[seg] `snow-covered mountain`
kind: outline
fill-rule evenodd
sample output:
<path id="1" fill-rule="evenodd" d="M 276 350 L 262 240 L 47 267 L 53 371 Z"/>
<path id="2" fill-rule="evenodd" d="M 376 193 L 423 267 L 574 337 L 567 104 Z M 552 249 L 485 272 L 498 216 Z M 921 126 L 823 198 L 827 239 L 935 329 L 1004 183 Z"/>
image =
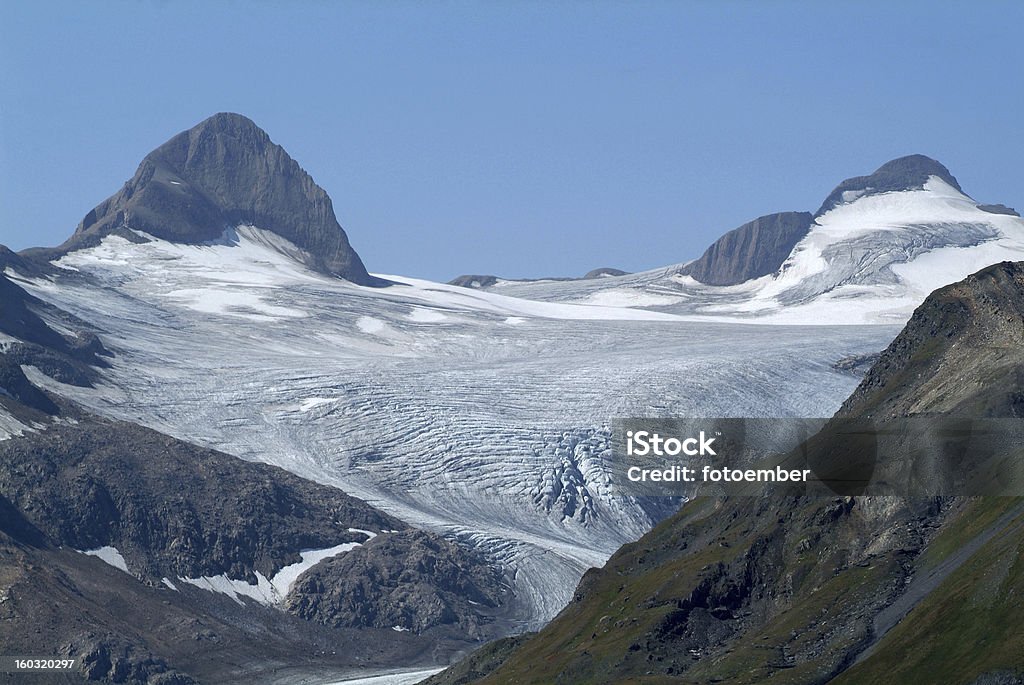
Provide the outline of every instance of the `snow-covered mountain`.
<path id="1" fill-rule="evenodd" d="M 954 177 L 939 162 L 917 155 L 891 161 L 871 175 L 846 180 L 829 195 L 816 215 L 792 213 L 765 216 L 723 236 L 698 261 L 594 282 L 498 282 L 488 290 L 528 298 L 595 304 L 617 303 L 680 315 L 760 323 L 903 323 L 930 292 L 996 262 L 1024 259 L 1024 219 L 1005 207 L 980 204 L 965 194 Z"/>
<path id="2" fill-rule="evenodd" d="M 858 378 L 835 368 L 837 360 L 882 350 L 927 291 L 989 263 L 1024 254 L 1024 221 L 1013 215 L 988 213 L 941 175 L 930 174 L 917 185 L 843 190 L 836 204 L 790 235 L 795 242 L 774 271 L 733 285 L 715 286 L 698 282 L 683 264 L 642 273 L 572 281 L 498 282 L 481 290 L 387 275 L 363 278 L 320 261 L 313 238 L 348 248 L 347 239 L 329 237 L 334 213 L 311 179 L 299 185 L 310 191 L 319 228 L 312 234 L 287 211 L 301 201 L 290 179 L 309 179 L 283 160 L 249 125 L 229 118 L 206 132 L 182 134 L 150 156 L 124 190 L 90 213 L 74 240 L 57 251 L 29 253 L 32 268 L 10 256 L 0 262 L 11 279 L 39 299 L 90 323 L 114 356 L 93 387 L 66 386 L 27 364 L 28 379 L 103 416 L 128 419 L 183 439 L 337 486 L 405 521 L 482 550 L 513 574 L 522 626 L 538 625 L 562 608 L 581 574 L 666 515 L 672 503 L 641 502 L 614 490 L 607 471 L 612 419 L 628 416 L 828 416 L 856 386 Z M 150 201 L 186 184 L 221 223 L 219 232 L 188 230 L 189 203 Z M 216 163 L 238 158 L 256 160 L 260 193 L 214 180 Z M 165 208 L 172 223 L 186 232 L 161 230 Z"/>

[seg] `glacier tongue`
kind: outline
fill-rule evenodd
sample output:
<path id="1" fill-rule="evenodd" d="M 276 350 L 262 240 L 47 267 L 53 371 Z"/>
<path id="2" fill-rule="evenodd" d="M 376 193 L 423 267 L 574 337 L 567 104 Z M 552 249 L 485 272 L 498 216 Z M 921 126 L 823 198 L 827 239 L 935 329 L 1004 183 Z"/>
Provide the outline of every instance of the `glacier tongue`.
<path id="1" fill-rule="evenodd" d="M 110 236 L 97 247 L 70 253 L 57 264 L 65 269 L 54 281 L 19 279 L 33 294 L 95 324 L 117 357 L 95 390 L 61 386 L 33 371 L 31 377 L 105 415 L 136 421 L 190 441 L 279 466 L 321 482 L 333 484 L 406 520 L 482 549 L 512 569 L 522 625 L 529 627 L 549 619 L 567 602 L 581 573 L 648 529 L 661 513 L 615 490 L 607 479 L 608 423 L 624 416 L 822 416 L 833 412 L 858 381 L 831 368 L 838 358 L 881 350 L 897 332 L 896 326 L 797 327 L 753 326 L 723 320 L 695 323 L 689 315 L 620 306 L 536 301 L 408 279 L 388 288 L 366 288 L 308 271 L 257 229 L 242 227 L 235 239 L 202 246 L 182 246 L 154 239 L 141 244 Z"/>

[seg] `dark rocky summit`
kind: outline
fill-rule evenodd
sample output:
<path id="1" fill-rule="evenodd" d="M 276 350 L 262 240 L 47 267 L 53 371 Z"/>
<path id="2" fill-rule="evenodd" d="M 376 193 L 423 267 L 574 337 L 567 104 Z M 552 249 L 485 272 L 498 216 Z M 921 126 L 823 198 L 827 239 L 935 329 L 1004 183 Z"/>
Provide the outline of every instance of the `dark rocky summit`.
<path id="1" fill-rule="evenodd" d="M 378 285 L 383 282 L 370 276 L 335 217 L 330 198 L 292 158 L 252 121 L 238 114 L 220 113 L 177 135 L 146 156 L 133 177 L 117 193 L 89 211 L 71 238 L 55 251 L 29 250 L 25 254 L 49 259 L 68 251 L 93 245 L 105 236 L 115 234 L 137 241 L 141 238 L 127 229 L 138 230 L 169 241 L 195 243 L 219 240 L 227 229 L 246 224 L 277 233 L 303 250 L 306 263 L 316 270 L 365 285 Z"/>
<path id="2" fill-rule="evenodd" d="M 638 541 L 622 547 L 603 568 L 585 573 L 570 604 L 542 631 L 517 643 L 495 643 L 426 682 L 432 685 L 578 683 L 764 683 L 857 685 L 873 683 L 1013 683 L 1024 679 L 1024 639 L 1017 627 L 1024 618 L 1024 497 L 932 497 L 810 496 L 796 489 L 764 497 L 697 497 Z M 1017 417 L 1024 388 L 1024 264 L 998 264 L 930 295 L 844 406 L 838 416 L 875 416 L 885 427 L 906 416 Z"/>
<path id="3" fill-rule="evenodd" d="M 855 177 L 845 180 L 832 191 L 815 214 L 816 218 L 844 202 L 843 194 L 847 192 L 861 193 L 865 195 L 922 188 L 930 176 L 937 176 L 953 187 L 962 192 L 960 185 L 946 167 L 939 162 L 924 155 L 916 154 L 895 159 L 883 165 L 870 175 Z"/>
<path id="4" fill-rule="evenodd" d="M 988 213 L 1014 216 L 1020 217 L 1020 214 L 1015 209 L 1002 204 L 979 204 L 977 208 Z"/>
<path id="5" fill-rule="evenodd" d="M 813 221 L 813 216 L 806 212 L 784 212 L 763 216 L 725 234 L 709 247 L 699 259 L 685 266 L 679 273 L 691 276 L 701 283 L 719 286 L 733 285 L 776 272 L 792 251 L 794 247 L 808 232 Z"/>

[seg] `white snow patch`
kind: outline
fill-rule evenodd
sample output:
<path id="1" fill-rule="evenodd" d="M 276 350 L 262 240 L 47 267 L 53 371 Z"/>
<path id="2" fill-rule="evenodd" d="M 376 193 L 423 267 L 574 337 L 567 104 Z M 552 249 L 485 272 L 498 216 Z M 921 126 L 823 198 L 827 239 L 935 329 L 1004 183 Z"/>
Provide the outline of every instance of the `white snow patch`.
<path id="1" fill-rule="evenodd" d="M 240 226 L 227 230 L 216 240 L 201 244 L 172 243 L 139 231 L 133 231 L 148 242 L 135 243 L 117 235 L 106 236 L 97 246 L 68 253 L 54 264 L 63 268 L 87 267 L 91 271 L 97 267 L 130 266 L 132 275 L 164 280 L 169 279 L 168 267 L 173 265 L 174 275 L 192 276 L 194 281 L 218 283 L 224 285 L 278 288 L 285 282 L 323 283 L 332 279 L 309 270 L 302 261 L 309 255 L 289 241 L 272 232 L 249 226 Z"/>
<path id="2" fill-rule="evenodd" d="M 399 625 L 394 625 L 396 626 L 392 626 L 392 630 L 398 632 L 408 632 L 409 629 L 401 626 Z"/>
<path id="3" fill-rule="evenodd" d="M 160 580 L 165 586 L 172 590 L 177 592 L 179 590 L 170 579 L 165 577 Z"/>
<path id="4" fill-rule="evenodd" d="M 181 305 L 199 312 L 213 314 L 246 318 L 257 321 L 271 321 L 283 318 L 298 318 L 307 316 L 305 312 L 292 308 L 277 306 L 269 303 L 259 294 L 249 291 L 229 289 L 200 288 L 172 290 L 163 295 Z"/>
<path id="5" fill-rule="evenodd" d="M 361 529 L 349 528 L 347 532 L 359 533 L 367 536 L 367 542 L 375 538 L 378 534 L 372 531 Z M 388 532 L 398 532 L 396 531 L 385 531 Z"/>
<path id="6" fill-rule="evenodd" d="M 701 287 L 704 285 L 688 274 L 682 274 L 676 273 L 671 276 L 670 280 L 681 285 L 689 287 Z"/>
<path id="7" fill-rule="evenodd" d="M 32 428 L 22 423 L 0 406 L 0 441 L 6 440 L 16 436 L 20 436 L 27 432 L 35 432 Z M 3 394 L 8 395 L 7 391 L 0 388 L 3 392 Z"/>
<path id="8" fill-rule="evenodd" d="M 893 265 L 892 270 L 905 282 L 914 284 L 921 301 L 930 293 L 939 287 L 960 281 L 981 268 L 978 264 L 989 265 L 1004 261 L 1017 261 L 1024 260 L 1024 243 L 1007 239 L 1000 239 L 969 248 L 949 247 L 936 250 L 923 254 L 911 262 Z"/>
<path id="9" fill-rule="evenodd" d="M 79 550 L 80 552 L 90 556 L 97 557 L 109 565 L 131 575 L 125 559 L 115 547 L 109 546 L 105 546 L 91 550 Z"/>
<path id="10" fill-rule="evenodd" d="M 255 572 L 257 584 L 253 585 L 244 580 L 229 578 L 223 574 L 218 576 L 193 578 L 178 578 L 182 581 L 202 589 L 227 595 L 240 604 L 244 604 L 239 596 L 247 596 L 265 605 L 277 605 L 283 602 L 293 585 L 301 574 L 325 559 L 330 558 L 351 550 L 364 543 L 352 542 L 341 544 L 330 548 L 315 550 L 304 550 L 300 551 L 301 561 L 285 566 L 274 575 L 272 579 L 268 579 L 259 572 Z M 348 532 L 361 533 L 371 539 L 378 534 L 360 529 L 349 528 Z"/>
<path id="11" fill-rule="evenodd" d="M 302 401 L 299 408 L 299 412 L 307 412 L 318 406 L 336 401 L 335 398 L 329 398 L 316 397 L 312 398 L 308 398 Z"/>
<path id="12" fill-rule="evenodd" d="M 449 317 L 444 313 L 435 309 L 431 309 L 420 307 L 413 307 L 408 317 L 408 320 L 419 323 L 432 323 L 446 321 Z"/>
<path id="13" fill-rule="evenodd" d="M 388 329 L 387 323 L 379 319 L 368 316 L 361 316 L 356 322 L 356 326 L 361 331 L 368 334 L 375 335 L 383 332 Z"/>
<path id="14" fill-rule="evenodd" d="M 363 543 L 349 542 L 330 548 L 318 550 L 305 550 L 300 552 L 301 561 L 282 568 L 271 581 L 274 588 L 282 599 L 286 596 L 300 575 L 325 559 L 330 558 L 351 550 Z"/>
<path id="15" fill-rule="evenodd" d="M 279 603 L 282 598 L 278 596 L 272 584 L 267 578 L 257 571 L 255 574 L 257 578 L 257 585 L 252 585 L 244 580 L 232 579 L 223 574 L 218 576 L 211 577 L 189 578 L 179 577 L 181 581 L 201 589 L 226 595 L 240 605 L 245 606 L 239 596 L 247 596 L 263 604 L 270 605 Z"/>
<path id="16" fill-rule="evenodd" d="M 218 240 L 196 245 L 172 243 L 139 231 L 133 231 L 147 242 L 135 243 L 120 236 L 107 236 L 97 246 L 69 253 L 53 263 L 59 268 L 76 270 L 116 272 L 147 280 L 157 289 L 152 292 L 179 306 L 203 313 L 237 317 L 263 322 L 306 317 L 308 312 L 295 308 L 276 305 L 269 298 L 287 282 L 321 282 L 327 278 L 308 270 L 303 262 L 308 256 L 303 250 L 276 234 L 249 225 L 226 230 Z M 173 288 L 180 283 L 198 284 L 185 288 Z M 33 286 L 46 287 L 36 280 Z"/>
<path id="17" fill-rule="evenodd" d="M 422 280 L 391 275 L 375 274 L 379 277 L 412 287 L 401 290 L 404 296 L 447 309 L 490 312 L 515 316 L 569 320 L 642 320 L 679 321 L 684 319 L 674 315 L 619 306 L 609 306 L 528 300 L 484 291 L 479 291 Z"/>

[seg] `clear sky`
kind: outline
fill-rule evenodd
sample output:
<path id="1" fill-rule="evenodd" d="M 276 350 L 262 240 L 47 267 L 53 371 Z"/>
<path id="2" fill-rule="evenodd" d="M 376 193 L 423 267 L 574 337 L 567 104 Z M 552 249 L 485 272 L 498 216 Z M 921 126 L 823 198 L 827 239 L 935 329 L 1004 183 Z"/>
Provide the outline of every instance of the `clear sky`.
<path id="1" fill-rule="evenodd" d="M 975 199 L 1024 208 L 1024 2 L 727 2 L 369 2 L 117 1 L 60 3 L 0 0 L 0 241 L 16 249 L 62 243 L 89 209 L 120 188 L 146 152 L 218 110 L 241 112 L 256 121 L 331 194 L 339 219 L 371 271 L 446 280 L 464 272 L 512 276 L 577 275 L 600 265 L 639 270 L 697 257 L 716 236 L 759 215 L 782 210 L 813 210 L 843 178 L 870 172 L 889 159 L 918 151 L 943 161 Z"/>

